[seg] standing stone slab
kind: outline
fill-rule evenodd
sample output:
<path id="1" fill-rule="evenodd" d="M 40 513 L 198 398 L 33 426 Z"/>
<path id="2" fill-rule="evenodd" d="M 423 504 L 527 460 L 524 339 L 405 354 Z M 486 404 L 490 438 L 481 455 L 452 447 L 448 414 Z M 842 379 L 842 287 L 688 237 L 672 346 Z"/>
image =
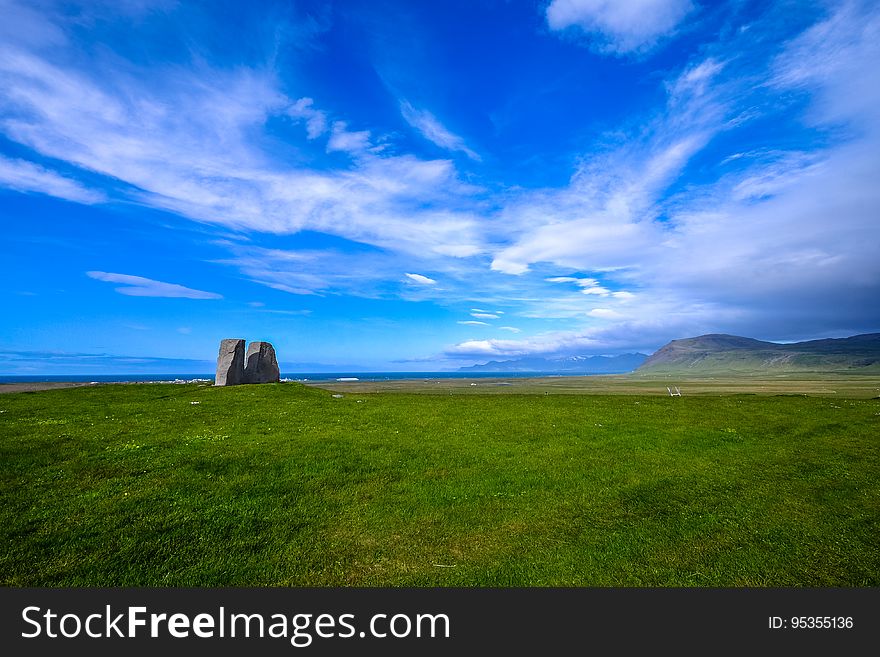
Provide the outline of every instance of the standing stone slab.
<path id="1" fill-rule="evenodd" d="M 223 339 L 220 344 L 215 380 L 215 386 L 228 386 L 240 384 L 244 382 L 245 339 Z"/>
<path id="2" fill-rule="evenodd" d="M 247 351 L 244 378 L 244 383 L 274 383 L 280 381 L 280 373 L 274 348 L 271 343 L 256 341 L 249 344 Z"/>

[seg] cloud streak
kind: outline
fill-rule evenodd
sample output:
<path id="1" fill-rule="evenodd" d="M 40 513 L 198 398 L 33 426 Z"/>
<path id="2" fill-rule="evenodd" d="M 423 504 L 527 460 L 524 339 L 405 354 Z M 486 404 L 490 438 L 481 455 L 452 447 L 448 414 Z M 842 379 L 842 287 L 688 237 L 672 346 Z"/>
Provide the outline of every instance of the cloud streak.
<path id="1" fill-rule="evenodd" d="M 19 192 L 45 194 L 66 200 L 89 205 L 103 202 L 107 199 L 104 194 L 87 188 L 75 181 L 43 167 L 20 159 L 13 159 L 0 156 L 0 185 Z"/>
<path id="2" fill-rule="evenodd" d="M 264 67 L 221 69 L 204 64 L 147 71 L 99 53 L 86 66 L 74 67 L 59 64 L 75 57 L 71 44 L 60 38 L 44 47 L 11 41 L 0 46 L 0 82 L 7 91 L 0 101 L 0 132 L 36 153 L 113 182 L 121 198 L 176 213 L 187 218 L 233 229 L 283 235 L 309 229 L 397 251 L 440 257 L 469 257 L 486 249 L 474 215 L 469 210 L 472 187 L 461 182 L 451 162 L 383 152 L 369 130 L 358 129 L 320 109 L 306 95 L 294 101 L 281 92 L 276 73 Z M 353 160 L 332 166 L 294 166 L 268 156 L 252 136 L 264 132 L 268 122 L 284 119 L 306 124 L 306 142 L 324 142 L 327 155 L 349 155 Z M 81 189 L 33 164 L 18 163 L 19 176 L 12 186 L 94 203 L 101 195 Z M 14 177 L 5 162 L 6 180 Z M 63 35 L 62 20 L 54 28 Z"/>
<path id="3" fill-rule="evenodd" d="M 464 139 L 445 128 L 435 116 L 428 111 L 415 108 L 412 104 L 403 99 L 400 103 L 401 113 L 405 120 L 426 139 L 443 149 L 455 152 L 461 152 L 474 161 L 481 161 L 480 156 L 466 145 Z"/>
<path id="4" fill-rule="evenodd" d="M 203 300 L 222 299 L 221 295 L 214 293 L 189 288 L 176 284 L 168 283 L 138 276 L 96 271 L 90 271 L 85 274 L 94 279 L 105 282 L 122 284 L 124 286 L 115 288 L 116 292 L 127 296 L 148 297 L 182 298 Z"/>
<path id="5" fill-rule="evenodd" d="M 436 285 L 437 281 L 435 280 L 420 274 L 410 273 L 405 273 L 405 276 L 411 281 L 420 285 Z"/>

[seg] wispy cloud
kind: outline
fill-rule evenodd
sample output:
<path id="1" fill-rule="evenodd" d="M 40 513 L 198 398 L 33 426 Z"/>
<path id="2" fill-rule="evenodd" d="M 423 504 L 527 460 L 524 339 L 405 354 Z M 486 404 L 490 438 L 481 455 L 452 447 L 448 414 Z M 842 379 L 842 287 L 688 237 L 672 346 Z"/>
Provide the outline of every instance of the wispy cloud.
<path id="1" fill-rule="evenodd" d="M 312 311 L 308 309 L 293 310 L 275 309 L 260 309 L 259 312 L 263 312 L 271 314 L 285 315 L 292 316 L 308 316 L 312 314 Z"/>
<path id="2" fill-rule="evenodd" d="M 121 198 L 179 214 L 190 219 L 244 231 L 283 234 L 312 229 L 391 250 L 440 257 L 469 257 L 485 251 L 485 240 L 469 207 L 473 186 L 461 182 L 451 161 L 423 159 L 387 151 L 373 139 L 371 130 L 352 129 L 349 123 L 322 110 L 308 96 L 293 100 L 284 94 L 275 72 L 264 66 L 222 69 L 200 62 L 191 65 L 145 69 L 99 50 L 89 57 L 62 37 L 38 47 L 26 40 L 9 41 L 0 46 L 0 83 L 6 91 L 0 105 L 0 132 L 42 156 L 62 161 L 71 167 L 113 181 Z M 299 164 L 269 155 L 254 136 L 266 133 L 268 122 L 285 118 L 306 123 L 306 143 L 325 139 L 328 153 L 351 153 L 354 161 L 330 166 L 295 158 Z M 101 195 L 66 183 L 30 165 L 17 184 L 34 190 L 97 203 Z M 43 18 L 63 36 L 66 18 L 48 10 Z M 88 59 L 75 68 L 61 62 Z"/>
<path id="3" fill-rule="evenodd" d="M 176 284 L 168 283 L 137 276 L 97 271 L 88 271 L 87 276 L 97 280 L 105 282 L 122 284 L 124 286 L 115 288 L 115 291 L 128 296 L 181 298 L 196 299 L 222 299 L 221 295 L 214 293 L 197 290 Z"/>
<path id="4" fill-rule="evenodd" d="M 525 274 L 533 263 L 548 262 L 563 268 L 586 271 L 612 270 L 631 267 L 663 244 L 667 224 L 656 221 L 663 211 L 660 203 L 670 186 L 681 174 L 693 156 L 706 146 L 714 135 L 724 130 L 725 106 L 707 85 L 720 69 L 714 66 L 706 68 L 703 63 L 688 68 L 669 84 L 666 108 L 631 137 L 583 161 L 566 188 L 525 193 L 508 204 L 502 214 L 505 224 L 522 229 L 514 243 L 495 252 L 492 269 L 515 275 Z M 548 277 L 547 282 L 592 285 L 593 278 Z M 693 70 L 703 71 L 696 79 Z"/>
<path id="5" fill-rule="evenodd" d="M 581 291 L 582 294 L 591 295 L 608 296 L 612 293 L 608 289 L 598 285 L 595 286 L 589 287 L 582 290 Z"/>
<path id="6" fill-rule="evenodd" d="M 473 160 L 481 161 L 480 156 L 466 145 L 464 139 L 445 128 L 435 116 L 428 111 L 415 108 L 412 104 L 404 100 L 400 102 L 401 113 L 405 120 L 422 135 L 425 139 L 446 150 L 463 153 Z"/>
<path id="7" fill-rule="evenodd" d="M 425 266 L 426 258 L 384 250 L 367 248 L 356 244 L 341 244 L 339 248 L 327 249 L 274 249 L 224 240 L 216 243 L 231 252 L 231 257 L 217 259 L 212 262 L 233 267 L 250 280 L 273 289 L 299 295 L 329 296 L 334 295 L 351 295 L 366 298 L 399 298 L 416 300 L 454 298 L 468 290 L 463 280 L 476 271 L 474 264 L 456 259 L 431 261 L 431 266 L 443 280 L 442 287 L 437 279 L 419 273 L 416 268 Z M 412 275 L 401 274 L 401 270 L 406 271 Z M 433 281 L 429 283 L 417 277 Z"/>
<path id="8" fill-rule="evenodd" d="M 585 295 L 612 296 L 612 291 L 601 285 L 596 278 L 559 277 L 544 279 L 548 282 L 559 283 L 572 283 L 581 288 L 580 292 Z M 620 298 L 625 297 L 628 293 L 624 291 L 615 293 Z"/>
<path id="9" fill-rule="evenodd" d="M 603 272 L 603 280 L 580 276 L 546 276 L 546 283 L 579 286 L 587 298 L 581 301 L 568 296 L 548 296 L 519 313 L 532 318 L 585 318 L 582 330 L 553 332 L 516 341 L 482 341 L 463 343 L 447 352 L 455 357 L 600 350 L 621 345 L 621 338 L 643 349 L 654 349 L 673 337 L 720 331 L 760 336 L 766 339 L 803 339 L 839 326 L 835 335 L 875 330 L 880 314 L 863 312 L 880 293 L 880 263 L 867 246 L 876 232 L 871 218 L 880 210 L 880 194 L 874 181 L 880 176 L 880 91 L 880 69 L 865 62 L 880 62 L 880 43 L 870 35 L 880 33 L 880 15 L 856 3 L 845 3 L 791 43 L 762 72 L 765 88 L 776 88 L 808 98 L 806 117 L 818 128 L 850 131 L 847 139 L 806 152 L 765 151 L 757 156 L 737 151 L 738 168 L 709 183 L 669 193 L 669 189 L 713 138 L 738 128 L 744 104 L 752 115 L 788 120 L 776 98 L 763 101 L 753 79 L 724 75 L 725 67 L 711 57 L 689 67 L 667 83 L 667 107 L 648 127 L 610 152 L 586 160 L 566 189 L 527 193 L 504 209 L 504 222 L 521 228 L 515 243 L 496 252 L 492 267 L 525 278 L 546 268 L 542 262 L 575 271 Z M 590 307 L 597 296 L 604 300 L 601 308 Z"/>
<path id="10" fill-rule="evenodd" d="M 555 30 L 577 27 L 590 36 L 593 44 L 600 51 L 621 54 L 649 50 L 662 38 L 671 34 L 695 5 L 689 0 L 553 0 L 547 8 L 546 15 L 549 26 Z"/>
<path id="11" fill-rule="evenodd" d="M 370 137 L 370 132 L 366 130 L 360 131 L 349 131 L 347 125 L 344 121 L 335 121 L 332 126 L 331 134 L 326 147 L 328 151 L 345 151 L 351 153 L 361 153 L 367 150 L 371 146 Z"/>
<path id="12" fill-rule="evenodd" d="M 589 317 L 604 318 L 616 318 L 622 316 L 618 312 L 612 309 L 604 308 L 594 308 L 587 313 Z"/>
<path id="13" fill-rule="evenodd" d="M 415 283 L 422 285 L 436 285 L 437 281 L 426 276 L 420 274 L 410 273 L 405 273 L 406 277 Z"/>
<path id="14" fill-rule="evenodd" d="M 198 373 L 208 373 L 212 371 L 214 362 L 206 360 L 183 359 L 117 355 L 102 353 L 64 352 L 56 351 L 24 351 L 2 350 L 0 354 L 0 374 L 15 375 L 28 375 L 32 374 L 51 375 L 94 373 L 102 375 L 113 374 L 128 374 L 141 372 L 170 374 L 179 373 L 189 374 Z"/>
<path id="15" fill-rule="evenodd" d="M 476 326 L 489 326 L 489 324 L 485 322 L 469 320 L 464 321 L 458 321 L 457 323 L 461 325 Z"/>
<path id="16" fill-rule="evenodd" d="M 19 159 L 12 159 L 0 156 L 0 185 L 20 192 L 44 194 L 83 204 L 93 204 L 102 202 L 107 199 L 104 194 L 87 188 L 75 181 L 38 165 Z"/>

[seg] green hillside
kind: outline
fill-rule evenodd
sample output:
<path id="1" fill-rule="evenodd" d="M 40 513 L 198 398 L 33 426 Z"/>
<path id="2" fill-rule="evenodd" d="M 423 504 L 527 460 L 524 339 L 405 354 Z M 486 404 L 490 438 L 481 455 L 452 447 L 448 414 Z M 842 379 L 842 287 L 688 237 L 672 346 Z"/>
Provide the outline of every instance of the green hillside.
<path id="1" fill-rule="evenodd" d="M 869 374 L 880 373 L 880 332 L 839 339 L 827 339 L 788 344 L 782 344 L 723 334 L 712 334 L 670 342 L 652 355 L 636 372 L 640 374 L 736 374 L 802 372 L 828 372 Z"/>

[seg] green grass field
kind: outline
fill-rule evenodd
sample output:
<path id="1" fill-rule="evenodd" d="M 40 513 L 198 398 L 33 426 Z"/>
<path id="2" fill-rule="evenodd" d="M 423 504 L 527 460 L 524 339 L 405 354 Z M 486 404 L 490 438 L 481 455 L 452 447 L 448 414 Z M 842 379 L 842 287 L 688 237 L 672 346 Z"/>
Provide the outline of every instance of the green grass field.
<path id="1" fill-rule="evenodd" d="M 506 377 L 502 374 L 489 378 L 433 378 L 401 380 L 342 382 L 319 382 L 307 384 L 338 392 L 360 393 L 369 392 L 395 392 L 441 394 L 591 394 L 667 395 L 667 386 L 678 386 L 684 396 L 729 394 L 760 395 L 794 394 L 830 397 L 863 398 L 880 397 L 880 376 L 842 373 L 818 373 L 814 372 L 731 376 L 645 375 L 640 374 L 524 377 Z"/>
<path id="2" fill-rule="evenodd" d="M 109 385 L 0 396 L 0 573 L 6 586 L 766 586 L 880 586 L 880 400 L 869 397 L 732 394 L 671 397 L 641 394 L 465 394 L 347 393 L 335 399 L 328 390 L 289 383 L 228 388 L 165 384 Z"/>

